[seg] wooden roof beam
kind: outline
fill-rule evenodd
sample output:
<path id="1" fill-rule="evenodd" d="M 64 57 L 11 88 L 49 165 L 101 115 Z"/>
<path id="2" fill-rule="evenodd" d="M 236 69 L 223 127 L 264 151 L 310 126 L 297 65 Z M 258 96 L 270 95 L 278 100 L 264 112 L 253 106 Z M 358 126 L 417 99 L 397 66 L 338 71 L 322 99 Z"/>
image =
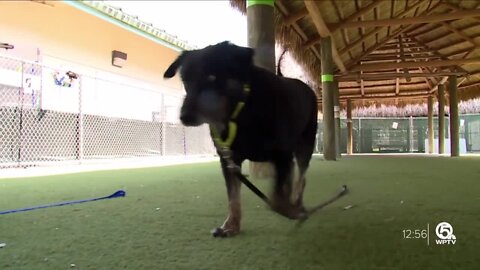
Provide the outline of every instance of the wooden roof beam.
<path id="1" fill-rule="evenodd" d="M 293 30 L 300 38 L 300 39 L 304 41 L 308 40 L 307 36 L 304 32 L 298 25 L 296 22 L 295 22 L 290 25 L 290 26 Z M 276 0 L 275 4 L 278 9 L 280 12 L 284 17 L 288 16 L 289 13 L 287 9 L 283 3 L 282 0 Z M 310 48 L 312 52 L 318 60 L 322 60 L 319 52 L 315 47 Z"/>
<path id="2" fill-rule="evenodd" d="M 392 50 L 398 49 L 398 47 L 400 44 L 401 43 L 397 43 L 393 45 L 395 46 L 390 45 L 388 46 L 385 45 L 380 48 L 377 49 L 377 51 Z M 422 49 L 425 47 L 417 46 L 408 46 L 409 49 Z M 402 43 L 402 46 L 406 45 L 403 41 Z M 426 51 L 428 51 L 427 49 Z"/>
<path id="3" fill-rule="evenodd" d="M 403 73 L 388 73 L 386 74 L 351 74 L 341 75 L 335 76 L 335 80 L 342 82 L 343 81 L 357 81 L 361 79 L 368 81 L 384 80 L 400 78 L 404 78 L 407 76 Z M 413 78 L 416 77 L 441 77 L 453 75 L 461 76 L 466 74 L 462 72 L 418 72 L 416 73 L 412 72 L 407 75 Z"/>
<path id="4" fill-rule="evenodd" d="M 344 20 L 344 16 L 345 17 L 342 9 L 338 7 L 337 1 L 333 0 L 330 1 L 334 7 L 338 17 L 340 20 Z M 344 44 L 349 44 L 350 42 L 350 40 L 348 35 L 348 31 L 347 29 L 343 29 L 340 31 L 341 33 Z M 353 56 L 351 52 L 348 52 L 350 59 L 353 59 Z M 339 54 L 342 55 L 342 53 Z"/>
<path id="5" fill-rule="evenodd" d="M 404 89 L 402 84 L 402 91 L 400 92 L 393 91 L 391 90 L 395 89 L 395 84 L 391 84 L 382 86 L 372 86 L 366 87 L 366 93 L 363 95 L 366 96 L 370 94 L 393 94 L 397 95 L 402 94 L 408 92 L 412 92 L 414 91 L 418 93 L 423 93 L 427 94 L 430 90 L 426 87 L 424 82 L 419 82 L 418 84 L 412 85 L 410 86 L 410 90 Z M 344 88 L 343 87 L 339 89 L 340 93 L 341 96 L 350 95 L 359 95 L 359 91 L 358 93 L 359 88 L 358 87 L 354 87 Z"/>
<path id="6" fill-rule="evenodd" d="M 445 21 L 461 19 L 472 17 L 480 17 L 480 10 L 464 10 L 451 13 L 419 16 L 414 17 L 402 18 L 386 19 L 354 22 L 350 22 L 340 25 L 342 26 L 338 28 L 348 28 L 371 27 L 381 26 L 404 25 L 424 23 L 431 23 Z M 305 1 L 306 3 L 310 1 Z"/>
<path id="7" fill-rule="evenodd" d="M 401 79 L 397 78 L 395 80 L 395 93 L 397 96 L 400 92 L 400 80 Z M 395 62 L 397 63 L 403 60 L 400 59 L 400 50 L 399 49 L 399 54 L 396 56 L 396 60 Z M 400 47 L 400 34 L 397 38 L 398 42 L 397 46 L 398 50 Z M 398 67 L 396 70 L 396 73 L 400 73 L 400 69 Z"/>
<path id="8" fill-rule="evenodd" d="M 432 2 L 430 1 L 427 7 L 427 10 L 422 13 L 421 15 L 429 15 L 434 12 L 434 11 L 440 7 L 441 0 L 439 0 L 435 5 L 431 7 Z M 415 36 L 420 35 L 418 31 L 418 30 L 423 28 L 425 26 L 431 26 L 431 24 L 425 23 L 417 25 L 414 29 L 409 30 L 406 32 L 407 34 Z M 426 33 L 433 30 L 434 28 L 429 27 L 428 30 L 424 30 L 421 32 Z"/>
<path id="9" fill-rule="evenodd" d="M 372 59 L 379 58 L 391 57 L 395 58 L 400 54 L 395 52 L 394 52 L 392 53 L 372 53 L 365 57 L 365 59 L 368 58 Z M 412 55 L 410 56 L 419 55 L 419 54 L 422 55 L 417 57 L 432 56 L 433 53 L 430 51 L 413 51 L 411 52 L 405 52 L 405 55 Z M 394 60 L 396 59 L 391 59 Z"/>
<path id="10" fill-rule="evenodd" d="M 315 1 L 304 0 L 305 7 L 308 11 L 313 22 L 318 32 L 321 37 L 326 37 L 331 36 L 331 33 L 325 22 L 322 17 L 319 7 Z M 332 38 L 332 54 L 333 60 L 338 68 L 342 72 L 346 72 L 346 68 L 338 52 L 335 44 Z"/>
<path id="11" fill-rule="evenodd" d="M 393 61 L 395 60 L 390 57 L 394 57 L 398 54 L 392 55 L 394 54 L 385 54 L 387 55 L 369 56 L 365 57 L 362 61 Z M 405 52 L 404 60 L 427 59 L 438 59 L 442 58 L 440 56 L 432 55 L 427 55 L 407 56 L 410 55 L 416 55 L 414 54 L 410 54 L 409 52 Z M 462 53 L 470 52 L 467 50 Z"/>
<path id="12" fill-rule="evenodd" d="M 331 31 L 332 33 L 336 31 L 337 30 L 342 28 L 341 26 L 344 24 L 351 22 L 353 22 L 370 11 L 374 8 L 381 4 L 383 0 L 374 0 L 373 2 L 350 15 L 337 25 L 336 26 L 331 28 L 332 29 Z"/>
<path id="13" fill-rule="evenodd" d="M 428 39 L 422 39 L 425 44 L 426 44 L 437 41 L 439 39 L 441 39 L 453 34 L 455 33 L 451 31 L 446 34 L 444 33 L 439 33 L 441 34 Z M 463 31 L 462 32 L 472 28 L 478 29 L 479 26 L 480 28 L 480 24 L 476 23 L 475 24 L 471 24 L 457 28 L 455 28 L 459 31 Z M 439 27 L 435 24 L 430 24 L 433 25 L 435 27 Z M 412 35 L 415 37 L 418 35 Z M 412 36 L 411 34 L 408 35 Z M 473 38 L 472 36 L 471 38 Z"/>
<path id="14" fill-rule="evenodd" d="M 450 31 L 456 34 L 465 40 L 470 42 L 472 44 L 476 46 L 480 46 L 478 42 L 477 42 L 472 38 L 468 36 L 459 30 L 450 25 L 448 22 L 441 22 L 440 24 L 444 27 L 448 29 Z"/>
<path id="15" fill-rule="evenodd" d="M 433 86 L 430 81 L 428 77 L 423 77 L 424 80 L 429 90 L 430 89 L 433 87 Z M 423 68 L 421 67 L 419 67 L 419 71 L 423 73 Z"/>
<path id="16" fill-rule="evenodd" d="M 477 49 L 480 48 L 480 47 L 475 47 L 473 48 L 462 57 L 463 58 L 465 59 L 466 58 L 471 54 Z"/>
<path id="17" fill-rule="evenodd" d="M 372 64 L 358 65 L 353 67 L 350 71 L 373 71 L 392 68 L 415 68 L 427 66 L 432 67 L 450 66 L 472 64 L 480 64 L 480 57 L 475 58 L 465 59 L 443 60 L 430 61 L 414 62 L 389 63 L 382 63 Z"/>
<path id="18" fill-rule="evenodd" d="M 433 88 L 429 91 L 429 93 L 433 93 L 438 90 L 438 85 L 443 84 L 448 80 L 448 76 L 446 76 L 441 79 L 441 80 L 437 82 Z M 466 77 L 462 78 L 457 84 L 457 88 L 458 87 L 465 81 L 466 81 Z M 448 95 L 448 91 L 446 94 Z"/>
<path id="19" fill-rule="evenodd" d="M 429 94 L 416 94 L 406 95 L 392 96 L 393 94 L 393 93 L 389 95 L 375 96 L 377 95 L 371 95 L 364 97 L 352 95 L 341 97 L 340 98 L 340 102 L 343 103 L 347 102 L 347 100 L 358 101 L 380 100 L 401 99 L 406 99 L 410 100 L 415 99 L 415 100 L 424 99 L 428 98 Z M 317 100 L 317 101 L 320 106 L 322 101 L 321 99 Z"/>
<path id="20" fill-rule="evenodd" d="M 392 87 L 396 84 L 393 82 L 391 82 L 389 83 L 373 84 L 365 85 L 365 88 L 370 90 L 376 87 Z M 345 91 L 358 90 L 359 86 L 357 85 L 353 86 L 341 86 L 340 88 Z M 417 81 L 410 83 L 404 85 L 409 86 L 419 86 L 424 85 L 424 82 L 422 81 Z"/>
<path id="21" fill-rule="evenodd" d="M 460 75 L 464 75 L 464 73 L 462 72 L 450 72 L 455 74 L 441 75 L 437 77 L 433 76 L 432 77 L 428 77 L 426 76 L 425 78 L 429 79 L 435 84 L 437 84 L 439 80 L 436 79 L 440 77 L 440 76 L 444 76 L 455 75 L 459 76 Z M 423 67 L 425 68 L 421 68 L 423 73 L 423 69 L 427 70 L 427 72 L 433 73 L 435 73 L 433 72 L 440 73 L 440 72 L 434 70 L 429 67 Z M 431 84 L 430 88 L 431 90 L 433 86 Z"/>
<path id="22" fill-rule="evenodd" d="M 364 57 L 368 55 L 396 36 L 397 36 L 405 31 L 409 29 L 411 29 L 411 25 L 410 27 L 406 27 L 397 29 L 395 32 L 385 37 L 377 44 L 371 47 L 356 58 L 351 61 L 347 66 L 350 67 L 354 65 L 364 58 Z"/>
<path id="23" fill-rule="evenodd" d="M 364 35 L 363 35 L 357 40 L 350 44 L 346 45 L 346 47 L 342 49 L 339 53 L 342 55 L 346 53 L 357 46 L 361 44 L 366 40 L 372 36 L 375 35 L 384 29 L 383 27 L 376 27 L 376 28 L 372 30 Z M 400 18 L 404 16 L 414 9 L 418 7 L 418 5 L 423 1 L 419 1 L 404 11 L 400 13 L 396 16 L 393 18 Z"/>
<path id="24" fill-rule="evenodd" d="M 437 91 L 438 87 L 438 85 L 443 84 L 447 81 L 448 77 L 449 76 L 447 76 L 443 77 L 440 81 L 438 81 L 432 89 L 430 89 L 429 93 L 435 93 L 433 92 Z"/>
<path id="25" fill-rule="evenodd" d="M 464 85 L 457 88 L 459 89 L 463 89 L 473 87 L 478 87 L 480 86 L 480 82 L 475 82 L 477 83 L 468 84 L 470 85 Z"/>
<path id="26" fill-rule="evenodd" d="M 300 10 L 291 14 L 290 14 L 284 18 L 284 22 L 286 25 L 290 25 L 297 22 L 298 21 L 308 15 L 308 12 L 306 8 L 304 8 Z"/>
<path id="27" fill-rule="evenodd" d="M 428 33 L 434 30 L 437 26 L 430 24 L 424 23 L 426 24 L 421 24 L 416 27 L 416 28 L 411 31 L 409 31 L 406 33 L 410 36 L 414 36 L 414 37 Z M 422 30 L 421 29 L 425 27 L 426 26 L 428 27 Z"/>
<path id="28" fill-rule="evenodd" d="M 341 101 L 344 101 L 348 99 L 355 100 L 379 100 L 404 98 L 405 99 L 423 99 L 428 97 L 430 95 L 426 92 L 424 93 L 405 94 L 401 94 L 397 95 L 393 93 L 389 94 L 385 93 L 386 94 L 375 94 L 362 96 L 356 95 L 350 95 L 340 96 Z"/>
<path id="29" fill-rule="evenodd" d="M 366 95 L 365 94 L 365 88 L 364 81 L 362 78 L 360 81 L 360 91 L 362 96 Z"/>
<path id="30" fill-rule="evenodd" d="M 400 82 L 399 78 L 396 78 L 395 87 L 395 94 L 397 94 L 397 96 L 400 92 Z"/>
<path id="31" fill-rule="evenodd" d="M 379 71 L 362 71 L 362 74 L 385 74 L 396 73 L 400 73 L 396 71 L 396 68 L 392 68 L 392 69 L 383 70 Z"/>
<path id="32" fill-rule="evenodd" d="M 454 47 L 461 43 L 468 42 L 463 39 L 459 41 L 454 41 L 450 43 L 442 45 L 443 46 L 434 48 L 434 50 L 435 50 L 439 51 L 450 47 Z M 472 35 L 471 38 L 475 39 L 479 37 L 480 37 L 480 33 L 476 33 L 473 37 Z"/>
<path id="33" fill-rule="evenodd" d="M 404 46 L 402 42 L 402 34 L 400 34 L 398 39 L 399 41 L 400 56 L 401 62 L 405 62 Z M 410 82 L 411 80 L 410 76 L 408 76 L 409 73 L 408 68 L 404 68 L 404 74 L 407 75 L 406 78 L 407 82 Z M 398 78 L 397 79 L 398 81 Z M 397 93 L 398 95 L 398 92 Z"/>
<path id="34" fill-rule="evenodd" d="M 448 58 L 443 55 L 436 49 L 431 48 L 426 44 L 414 37 L 410 37 L 411 39 L 412 40 L 416 42 L 420 45 L 426 47 L 424 48 L 429 49 L 433 51 L 434 55 L 440 56 L 442 60 L 449 60 Z M 463 72 L 468 73 L 466 70 L 459 66 L 454 67 L 457 69 L 458 69 Z"/>
<path id="35" fill-rule="evenodd" d="M 445 2 L 441 1 L 440 4 L 452 10 L 457 11 L 462 11 L 467 9 L 464 9 L 457 5 L 447 2 Z M 480 22 L 480 18 L 476 18 L 474 17 L 473 19 Z"/>
<path id="36" fill-rule="evenodd" d="M 387 44 L 386 42 L 384 46 L 386 47 L 399 45 L 398 44 L 398 42 L 387 42 Z M 409 41 L 404 41 L 403 44 L 408 45 L 416 45 L 416 43 Z M 405 39 L 403 40 L 409 40 L 407 39 L 403 38 Z"/>
<path id="37" fill-rule="evenodd" d="M 378 33 L 384 29 L 383 27 L 377 27 L 364 35 L 363 35 L 358 39 L 351 43 L 346 45 L 346 47 L 342 48 L 339 53 L 342 55 L 346 53 L 357 46 L 361 44 L 369 38 L 373 36 Z"/>
<path id="38" fill-rule="evenodd" d="M 396 36 L 404 32 L 409 31 L 415 28 L 417 26 L 415 25 L 409 25 L 411 26 L 406 26 L 398 28 L 396 31 L 390 34 L 385 37 L 378 43 L 368 49 L 356 58 L 351 61 L 347 66 L 350 67 L 354 65 L 364 58 L 364 57 L 368 55 L 377 49 L 382 46 Z M 426 15 L 427 15 L 434 11 L 439 5 L 439 2 L 432 7 L 422 12 L 419 16 Z"/>
<path id="39" fill-rule="evenodd" d="M 303 46 L 308 48 L 309 47 L 313 46 L 315 44 L 320 42 L 321 38 L 319 35 L 314 37 L 313 37 L 307 40 L 303 45 Z"/>

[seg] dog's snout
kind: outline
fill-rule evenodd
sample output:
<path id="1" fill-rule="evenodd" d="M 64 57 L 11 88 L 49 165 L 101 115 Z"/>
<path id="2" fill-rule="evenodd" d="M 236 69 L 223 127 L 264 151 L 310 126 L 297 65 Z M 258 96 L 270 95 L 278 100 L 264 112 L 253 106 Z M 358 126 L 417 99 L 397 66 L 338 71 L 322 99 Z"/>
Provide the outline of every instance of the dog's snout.
<path id="1" fill-rule="evenodd" d="M 186 126 L 197 126 L 201 124 L 197 115 L 194 103 L 191 99 L 186 98 L 180 112 L 180 119 L 182 123 Z"/>
<path id="2" fill-rule="evenodd" d="M 181 122 L 185 125 L 188 126 L 194 126 L 198 125 L 196 117 L 192 114 L 187 112 L 181 112 L 180 117 Z"/>

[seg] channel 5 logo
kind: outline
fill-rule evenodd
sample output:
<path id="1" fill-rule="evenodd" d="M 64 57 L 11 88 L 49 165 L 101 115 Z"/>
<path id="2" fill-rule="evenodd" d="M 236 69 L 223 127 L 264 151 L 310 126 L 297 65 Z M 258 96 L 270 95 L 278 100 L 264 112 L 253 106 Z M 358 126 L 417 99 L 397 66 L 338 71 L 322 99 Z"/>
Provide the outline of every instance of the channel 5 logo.
<path id="1" fill-rule="evenodd" d="M 456 242 L 456 238 L 454 234 L 453 233 L 453 229 L 452 225 L 447 222 L 440 222 L 436 227 L 435 231 L 437 236 L 440 239 L 436 239 L 436 244 L 442 245 L 445 244 L 450 245 L 450 244 L 454 245 Z"/>

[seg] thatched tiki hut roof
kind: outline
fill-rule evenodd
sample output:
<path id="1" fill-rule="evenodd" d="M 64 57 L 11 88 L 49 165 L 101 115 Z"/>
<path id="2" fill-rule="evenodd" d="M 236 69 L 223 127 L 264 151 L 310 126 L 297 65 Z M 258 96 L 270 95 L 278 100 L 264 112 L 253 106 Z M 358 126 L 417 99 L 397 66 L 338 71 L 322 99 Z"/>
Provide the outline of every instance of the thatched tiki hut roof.
<path id="1" fill-rule="evenodd" d="M 334 61 L 337 67 L 335 76 L 339 83 L 341 100 L 351 99 L 358 101 L 362 100 L 364 105 L 371 102 L 392 104 L 399 101 L 403 104 L 425 102 L 427 96 L 435 94 L 438 84 L 444 83 L 449 75 L 458 75 L 459 91 L 459 99 L 466 100 L 480 96 L 480 1 L 398 0 L 361 0 L 339 1 L 332 0 L 314 1 L 300 1 L 275 0 L 275 14 L 276 41 L 288 50 L 314 81 L 320 86 L 320 37 L 332 36 Z M 244 13 L 246 12 L 246 0 L 231 0 L 231 5 Z"/>

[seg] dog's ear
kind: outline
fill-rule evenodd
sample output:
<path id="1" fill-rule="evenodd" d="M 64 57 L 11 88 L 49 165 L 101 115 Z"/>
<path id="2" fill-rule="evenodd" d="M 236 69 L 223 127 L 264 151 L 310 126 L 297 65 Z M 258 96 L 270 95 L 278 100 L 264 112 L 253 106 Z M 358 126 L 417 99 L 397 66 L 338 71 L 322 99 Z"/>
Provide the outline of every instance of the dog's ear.
<path id="1" fill-rule="evenodd" d="M 163 76 L 165 78 L 170 78 L 174 77 L 179 67 L 182 65 L 185 58 L 188 55 L 189 51 L 185 51 L 180 55 L 179 55 L 175 61 L 171 64 L 165 72 Z"/>
<path id="2" fill-rule="evenodd" d="M 246 47 L 242 47 L 236 46 L 235 51 L 235 57 L 236 63 L 238 63 L 239 64 L 241 69 L 247 69 L 254 65 L 253 64 L 254 49 Z"/>

